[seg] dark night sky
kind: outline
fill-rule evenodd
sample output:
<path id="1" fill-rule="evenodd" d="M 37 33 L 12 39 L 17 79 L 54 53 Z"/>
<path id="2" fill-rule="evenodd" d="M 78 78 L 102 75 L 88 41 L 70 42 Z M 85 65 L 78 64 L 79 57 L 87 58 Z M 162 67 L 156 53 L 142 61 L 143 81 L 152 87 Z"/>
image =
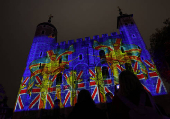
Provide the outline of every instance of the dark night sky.
<path id="1" fill-rule="evenodd" d="M 48 0 L 48 2 L 44 0 L 2 0 L 0 4 L 0 12 L 1 16 L 0 21 L 0 41 L 1 39 L 0 47 L 1 75 L 0 82 L 4 87 L 6 91 L 6 94 L 9 98 L 8 105 L 13 108 L 15 103 L 20 83 L 24 69 L 26 65 L 27 58 L 34 37 L 36 26 L 40 23 L 48 20 L 48 15 L 51 14 L 55 17 L 52 20 L 52 24 L 55 25 L 58 30 L 58 42 L 90 36 L 92 38 L 95 34 L 100 36 L 105 33 L 118 32 L 116 27 L 117 23 L 118 10 L 117 6 L 120 6 L 123 12 L 129 14 L 134 14 L 134 19 L 143 38 L 146 45 L 149 49 L 149 38 L 151 34 L 155 32 L 155 28 L 160 28 L 163 26 L 163 22 L 166 18 L 170 17 L 170 0 Z"/>

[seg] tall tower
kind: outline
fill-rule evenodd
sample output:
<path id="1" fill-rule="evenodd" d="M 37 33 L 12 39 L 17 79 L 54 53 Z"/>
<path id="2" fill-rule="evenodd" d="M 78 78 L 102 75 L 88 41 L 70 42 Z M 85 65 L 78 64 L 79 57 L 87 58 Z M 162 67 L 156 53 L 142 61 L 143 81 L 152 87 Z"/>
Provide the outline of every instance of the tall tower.
<path id="1" fill-rule="evenodd" d="M 48 54 L 46 53 L 49 49 L 50 50 L 54 48 L 57 42 L 57 30 L 55 26 L 51 24 L 51 18 L 54 17 L 50 15 L 49 18 L 48 22 L 44 22 L 37 25 L 35 35 L 33 41 L 28 57 L 26 66 L 22 79 L 20 86 L 20 88 L 18 94 L 17 101 L 15 107 L 15 111 L 26 110 L 27 110 L 30 103 L 31 98 L 29 94 L 27 93 L 27 89 L 31 74 L 29 67 L 32 61 L 39 59 L 46 56 Z"/>
<path id="2" fill-rule="evenodd" d="M 30 73 L 29 66 L 31 62 L 42 57 L 46 56 L 46 51 L 51 50 L 51 49 L 57 42 L 57 30 L 55 26 L 51 24 L 51 18 L 54 17 L 50 15 L 49 18 L 48 22 L 45 22 L 38 24 L 36 30 L 32 45 L 30 51 L 27 61 L 27 63 L 26 68 L 24 72 L 24 76 L 30 76 Z"/>
<path id="3" fill-rule="evenodd" d="M 144 56 L 140 58 L 144 59 L 142 58 L 144 57 L 149 58 L 150 58 L 150 54 L 149 53 L 146 49 L 146 46 L 141 35 L 133 18 L 133 14 L 123 14 L 120 8 L 118 6 L 120 16 L 117 17 L 117 30 L 118 28 L 120 32 L 123 36 L 123 39 L 127 39 L 122 41 L 124 43 L 130 44 L 134 44 L 138 46 L 139 46 L 140 49 L 142 49 L 141 55 Z"/>
<path id="4" fill-rule="evenodd" d="M 138 49 L 139 49 L 141 54 L 139 55 L 141 64 L 142 63 L 146 65 L 142 67 L 141 71 L 145 71 L 142 69 L 147 69 L 147 73 L 148 72 L 146 76 L 147 78 L 147 80 L 139 80 L 146 86 L 147 86 L 150 91 L 151 91 L 152 95 L 155 95 L 166 94 L 166 89 L 160 77 L 156 67 L 147 49 L 143 39 L 141 35 L 133 18 L 133 14 L 123 14 L 123 13 L 119 7 L 118 6 L 120 16 L 117 17 L 117 29 L 119 29 L 120 33 L 122 36 L 122 42 L 123 44 L 127 44 L 132 45 L 129 47 L 133 47 L 133 45 L 136 45 Z M 137 76 L 141 75 L 140 74 L 140 72 L 138 72 Z M 139 66 L 141 67 L 140 64 Z M 135 68 L 135 65 L 134 66 Z M 150 83 L 151 82 L 153 83 Z"/>

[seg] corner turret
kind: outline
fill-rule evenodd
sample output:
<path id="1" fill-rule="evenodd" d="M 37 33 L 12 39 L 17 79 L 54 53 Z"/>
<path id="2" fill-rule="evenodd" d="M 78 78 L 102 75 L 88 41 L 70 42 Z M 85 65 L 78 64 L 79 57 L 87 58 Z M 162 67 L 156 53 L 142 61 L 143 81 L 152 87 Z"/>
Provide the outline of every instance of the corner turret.
<path id="1" fill-rule="evenodd" d="M 50 15 L 49 18 L 48 22 L 44 22 L 37 25 L 36 32 L 35 33 L 35 37 L 40 36 L 47 36 L 51 38 L 55 38 L 55 39 L 57 43 L 57 30 L 55 26 L 51 24 L 51 18 L 54 17 Z"/>
<path id="2" fill-rule="evenodd" d="M 135 22 L 133 18 L 133 14 L 123 14 L 120 8 L 118 7 L 119 8 L 119 12 L 120 16 L 117 17 L 117 29 L 119 29 L 120 33 L 121 35 L 122 33 L 122 39 L 125 39 L 121 41 L 123 42 L 121 43 L 134 44 L 138 46 L 142 49 L 143 49 L 142 51 L 142 55 L 146 55 L 144 56 L 149 58 L 150 56 L 149 52 L 146 50 L 146 46 L 142 37 Z"/>
<path id="3" fill-rule="evenodd" d="M 46 51 L 53 49 L 53 44 L 57 43 L 57 30 L 55 26 L 51 24 L 51 18 L 54 17 L 50 15 L 49 18 L 48 22 L 45 22 L 38 24 L 36 30 L 32 45 L 30 51 L 27 61 L 27 64 L 26 68 L 24 72 L 24 76 L 29 76 L 31 73 L 29 69 L 29 64 L 30 66 L 31 62 L 42 57 L 46 56 Z"/>
<path id="4" fill-rule="evenodd" d="M 118 7 L 119 11 L 119 15 L 121 15 L 117 17 L 117 29 L 118 29 L 123 25 L 134 24 L 135 23 L 133 19 L 133 14 L 129 14 L 129 15 L 127 14 L 123 14 L 121 9 Z"/>

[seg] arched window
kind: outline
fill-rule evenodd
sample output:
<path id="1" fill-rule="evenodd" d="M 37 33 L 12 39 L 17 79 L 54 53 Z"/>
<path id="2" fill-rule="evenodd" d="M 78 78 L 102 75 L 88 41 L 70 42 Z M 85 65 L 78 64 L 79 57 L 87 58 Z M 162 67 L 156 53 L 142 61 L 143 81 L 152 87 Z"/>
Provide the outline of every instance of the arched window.
<path id="1" fill-rule="evenodd" d="M 54 103 L 54 107 L 52 108 L 56 109 L 59 109 L 60 107 L 60 100 L 59 99 L 55 99 Z"/>
<path id="2" fill-rule="evenodd" d="M 124 53 L 124 50 L 122 46 L 121 49 L 122 53 Z"/>
<path id="3" fill-rule="evenodd" d="M 100 50 L 99 54 L 100 58 L 100 59 L 105 58 L 106 58 L 104 50 Z"/>
<path id="4" fill-rule="evenodd" d="M 125 63 L 125 66 L 126 70 L 133 72 L 133 71 L 132 67 L 130 63 Z"/>
<path id="5" fill-rule="evenodd" d="M 102 66 L 102 74 L 103 78 L 109 78 L 109 74 L 108 69 L 105 65 L 103 68 Z"/>
<path id="6" fill-rule="evenodd" d="M 62 82 L 62 74 L 60 72 L 58 75 L 57 73 L 56 84 L 56 85 L 60 85 Z"/>

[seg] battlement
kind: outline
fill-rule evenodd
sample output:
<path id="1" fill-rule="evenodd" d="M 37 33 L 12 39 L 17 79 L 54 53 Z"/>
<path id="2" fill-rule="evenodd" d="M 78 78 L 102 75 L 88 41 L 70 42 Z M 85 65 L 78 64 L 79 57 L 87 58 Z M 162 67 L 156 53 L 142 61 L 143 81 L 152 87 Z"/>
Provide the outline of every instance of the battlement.
<path id="1" fill-rule="evenodd" d="M 69 45 L 76 43 L 81 43 L 79 42 L 86 41 L 87 42 L 95 40 L 100 41 L 99 39 L 107 38 L 110 37 L 110 38 L 115 37 L 120 35 L 122 34 L 117 34 L 117 32 L 112 32 L 114 33 L 106 34 L 102 34 L 102 37 L 98 37 L 100 36 L 98 35 L 93 36 L 93 39 L 89 38 L 91 37 L 86 37 L 83 39 L 84 38 L 79 38 L 75 40 L 74 39 L 70 40 L 68 40 L 68 43 L 65 41 L 58 43 L 55 44 L 55 46 L 59 46 L 60 44 L 60 46 Z"/>

